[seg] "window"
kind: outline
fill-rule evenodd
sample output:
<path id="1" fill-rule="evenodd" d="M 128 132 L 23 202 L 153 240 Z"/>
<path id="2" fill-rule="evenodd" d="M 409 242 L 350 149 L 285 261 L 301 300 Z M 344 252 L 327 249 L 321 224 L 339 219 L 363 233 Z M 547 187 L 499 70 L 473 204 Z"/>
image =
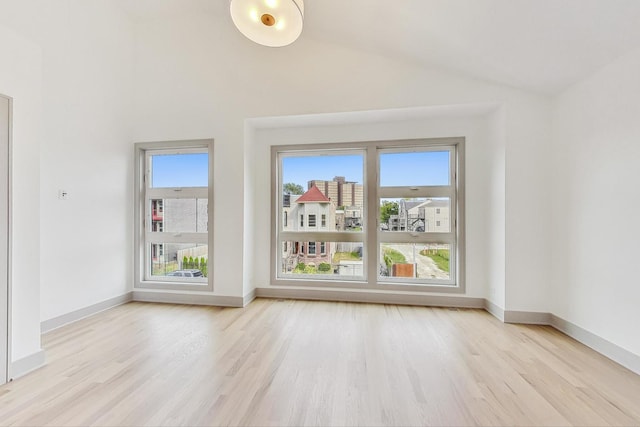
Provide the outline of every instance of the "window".
<path id="1" fill-rule="evenodd" d="M 284 209 L 301 217 L 300 225 L 297 229 L 278 227 L 276 239 L 280 242 L 304 242 L 306 253 L 290 253 L 274 255 L 274 262 L 278 264 L 277 276 L 286 279 L 321 279 L 326 281 L 357 280 L 364 280 L 363 259 L 364 243 L 362 230 L 346 229 L 344 213 L 336 208 L 346 202 L 342 199 L 345 192 L 343 186 L 357 183 L 360 187 L 356 193 L 360 198 L 356 201 L 363 210 L 363 196 L 364 163 L 365 155 L 362 149 L 345 150 L 286 152 L 275 155 L 279 163 L 278 195 L 281 199 L 278 204 L 279 216 L 283 215 Z M 303 194 L 291 195 L 287 208 L 282 201 L 285 184 L 293 184 L 299 188 L 308 188 Z M 303 219 L 306 215 L 306 227 Z M 345 176 L 347 168 L 349 173 Z"/>
<path id="2" fill-rule="evenodd" d="M 279 224 L 277 217 L 283 215 L 282 183 L 292 183 L 303 187 L 306 183 L 308 190 L 301 195 L 292 196 L 286 210 L 300 212 L 308 218 L 306 230 L 301 216 L 300 228 L 296 230 L 276 228 L 274 246 L 279 242 L 307 242 L 307 254 L 280 254 L 278 250 L 272 253 L 272 283 L 297 285 L 316 284 L 318 279 L 328 286 L 351 286 L 392 289 L 442 290 L 446 287 L 459 292 L 464 291 L 463 203 L 464 199 L 464 138 L 445 138 L 441 139 L 364 143 L 285 146 L 272 147 L 273 170 L 278 171 L 272 196 L 276 214 L 272 224 Z M 320 214 L 320 230 L 308 229 L 316 227 L 316 216 Z M 320 251 L 316 254 L 316 242 L 320 243 Z M 306 258 L 312 254 L 317 256 L 311 261 Z"/>
<path id="3" fill-rule="evenodd" d="M 287 227 L 288 217 L 288 212 L 285 211 L 284 214 L 284 227 Z"/>
<path id="4" fill-rule="evenodd" d="M 211 198 L 211 172 L 212 158 L 211 154 L 213 143 L 210 139 L 194 141 L 136 144 L 137 161 L 136 186 L 140 202 L 136 207 L 136 282 L 135 286 L 145 288 L 192 290 L 212 290 L 209 256 L 209 249 L 212 243 L 212 236 L 208 226 L 212 218 L 212 210 L 209 205 Z"/>

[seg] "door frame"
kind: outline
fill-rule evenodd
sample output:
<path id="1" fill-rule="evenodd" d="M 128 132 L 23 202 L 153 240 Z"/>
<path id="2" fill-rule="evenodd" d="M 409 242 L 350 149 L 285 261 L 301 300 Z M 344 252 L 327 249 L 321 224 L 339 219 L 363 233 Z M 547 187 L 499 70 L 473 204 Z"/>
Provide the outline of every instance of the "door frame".
<path id="1" fill-rule="evenodd" d="M 0 172 L 6 165 L 6 177 L 0 177 L 0 185 L 6 186 L 6 199 L 1 201 L 0 204 L 6 203 L 6 223 L 0 223 L 0 227 L 5 228 L 6 232 L 6 259 L 0 259 L 0 263 L 6 262 L 6 278 L 0 278 L 0 292 L 6 296 L 6 307 L 0 307 L 0 314 L 6 308 L 6 318 L 3 313 L 0 319 L 0 341 L 3 341 L 6 346 L 5 362 L 0 367 L 0 385 L 10 381 L 11 339 L 11 258 L 12 236 L 11 230 L 12 184 L 12 146 L 13 124 L 13 98 L 0 93 L 0 98 L 7 101 L 8 104 L 6 148 L 6 163 L 0 166 Z M 0 136 L 0 149 L 4 150 L 4 144 L 3 137 Z M 0 351 L 4 352 L 1 345 L 0 346 Z M 7 289 L 3 289 L 5 285 Z"/>

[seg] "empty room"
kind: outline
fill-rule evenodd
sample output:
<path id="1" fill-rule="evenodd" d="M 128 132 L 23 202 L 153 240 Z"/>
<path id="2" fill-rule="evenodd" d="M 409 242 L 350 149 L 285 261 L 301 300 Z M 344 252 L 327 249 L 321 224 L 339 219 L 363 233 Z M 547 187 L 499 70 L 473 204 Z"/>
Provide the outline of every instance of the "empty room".
<path id="1" fill-rule="evenodd" d="M 640 425 L 640 283 L 636 269 L 640 254 L 640 0 L 125 0 L 0 0 L 0 426 L 243 426 Z"/>

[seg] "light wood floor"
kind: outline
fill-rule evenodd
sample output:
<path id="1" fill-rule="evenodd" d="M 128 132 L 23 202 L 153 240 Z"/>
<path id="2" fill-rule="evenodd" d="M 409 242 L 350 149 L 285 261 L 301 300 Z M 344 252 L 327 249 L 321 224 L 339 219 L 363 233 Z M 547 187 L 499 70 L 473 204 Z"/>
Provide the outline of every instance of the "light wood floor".
<path id="1" fill-rule="evenodd" d="M 502 324 L 484 311 L 347 303 L 263 300 L 257 300 L 244 309 L 130 303 L 54 331 L 42 337 L 48 360 L 47 366 L 0 388 L 0 425 L 10 425 L 441 425 L 640 425 L 640 377 L 551 328 Z"/>

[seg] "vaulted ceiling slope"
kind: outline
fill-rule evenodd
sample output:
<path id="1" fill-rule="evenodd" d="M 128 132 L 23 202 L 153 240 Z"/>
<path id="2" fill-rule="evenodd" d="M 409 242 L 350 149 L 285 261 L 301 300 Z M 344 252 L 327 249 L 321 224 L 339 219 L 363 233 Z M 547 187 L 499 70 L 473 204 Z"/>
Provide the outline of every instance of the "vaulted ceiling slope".
<path id="1" fill-rule="evenodd" d="M 640 0 L 340 0 L 305 0 L 305 27 L 301 37 L 374 53 L 427 66 L 437 66 L 474 77 L 545 94 L 556 94 L 622 55 L 640 47 Z M 182 13 L 209 14 L 220 23 L 220 16 L 228 13 L 229 0 L 120 0 L 124 8 L 137 19 L 153 16 L 171 17 Z M 230 19 L 222 21 L 234 30 Z"/>

